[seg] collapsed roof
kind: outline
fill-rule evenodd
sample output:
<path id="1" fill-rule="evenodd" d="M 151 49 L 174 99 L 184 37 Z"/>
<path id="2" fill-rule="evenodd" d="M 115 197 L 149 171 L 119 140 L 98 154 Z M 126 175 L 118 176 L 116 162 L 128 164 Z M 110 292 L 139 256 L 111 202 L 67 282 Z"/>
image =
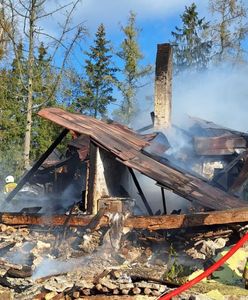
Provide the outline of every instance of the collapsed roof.
<path id="1" fill-rule="evenodd" d="M 219 210 L 223 210 L 231 208 L 247 207 L 248 203 L 227 193 L 226 192 L 211 185 L 205 180 L 197 176 L 183 170 L 175 165 L 172 165 L 168 160 L 159 161 L 148 155 L 143 149 L 151 144 L 150 142 L 154 135 L 144 135 L 138 134 L 128 128 L 116 123 L 108 124 L 107 123 L 88 116 L 68 112 L 58 108 L 45 108 L 38 113 L 41 117 L 45 118 L 61 126 L 85 136 L 89 137 L 91 142 L 95 143 L 101 148 L 112 153 L 117 160 L 126 166 L 134 169 L 158 182 L 162 186 L 171 190 L 177 194 L 191 201 L 193 200 L 203 206 L 212 209 Z"/>

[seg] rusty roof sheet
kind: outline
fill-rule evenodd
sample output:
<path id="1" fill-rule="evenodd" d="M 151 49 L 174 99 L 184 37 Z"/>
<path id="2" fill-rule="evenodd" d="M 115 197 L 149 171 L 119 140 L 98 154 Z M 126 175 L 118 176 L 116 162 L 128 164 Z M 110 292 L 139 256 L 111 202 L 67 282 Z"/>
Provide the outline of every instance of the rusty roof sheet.
<path id="1" fill-rule="evenodd" d="M 52 121 L 57 124 L 76 132 L 88 136 L 101 147 L 113 153 L 116 158 L 125 165 L 134 169 L 153 179 L 162 185 L 172 190 L 177 194 L 189 200 L 194 200 L 203 206 L 218 210 L 248 206 L 248 203 L 232 196 L 225 192 L 210 185 L 206 182 L 195 176 L 189 174 L 178 169 L 157 161 L 141 152 L 142 148 L 149 145 L 147 137 L 136 133 L 130 129 L 114 124 L 109 124 L 91 117 L 78 114 L 70 113 L 58 108 L 44 108 L 38 114 L 42 117 Z"/>

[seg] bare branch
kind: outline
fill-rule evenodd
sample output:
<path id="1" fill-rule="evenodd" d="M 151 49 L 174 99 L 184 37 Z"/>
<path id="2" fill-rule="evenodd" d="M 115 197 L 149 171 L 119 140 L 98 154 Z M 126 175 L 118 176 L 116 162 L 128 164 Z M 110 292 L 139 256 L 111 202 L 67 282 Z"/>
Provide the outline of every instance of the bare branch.
<path id="1" fill-rule="evenodd" d="M 37 34 L 45 36 L 50 38 L 57 42 L 59 45 L 66 49 L 68 48 L 63 44 L 61 40 L 56 38 L 56 37 L 50 35 L 50 34 L 43 32 L 39 30 L 35 30 L 35 34 L 36 32 Z"/>
<path id="2" fill-rule="evenodd" d="M 73 5 L 66 18 L 63 28 L 63 30 L 60 36 L 59 41 L 62 42 L 65 35 L 68 31 L 67 32 L 67 28 L 70 22 L 72 14 L 76 8 L 77 4 L 81 1 L 80 0 L 76 0 L 78 1 L 75 1 Z M 58 45 L 55 47 L 54 52 L 52 56 L 53 59 L 56 54 L 59 47 L 60 42 L 59 44 L 58 42 Z"/>
<path id="3" fill-rule="evenodd" d="M 63 59 L 59 74 L 57 75 L 56 80 L 53 87 L 51 91 L 45 100 L 45 101 L 40 104 L 35 106 L 35 109 L 38 109 L 43 106 L 48 102 L 49 102 L 52 97 L 54 97 L 54 95 L 61 80 L 62 74 L 64 70 L 67 60 L 76 42 L 80 35 L 83 30 L 82 28 L 78 28 L 78 30 L 75 35 L 69 47 L 68 47 Z"/>
<path id="4" fill-rule="evenodd" d="M 29 10 L 29 8 L 23 4 L 22 0 L 18 0 L 22 7 L 27 11 Z"/>
<path id="5" fill-rule="evenodd" d="M 9 7 L 12 13 L 15 12 L 17 15 L 22 17 L 25 18 L 25 15 L 24 15 L 14 7 L 12 2 L 9 0 L 8 3 L 5 3 L 6 6 Z"/>
<path id="6" fill-rule="evenodd" d="M 37 19 L 41 19 L 52 15 L 60 11 L 69 6 L 73 4 L 73 2 L 71 2 L 58 8 L 53 11 L 46 13 L 37 17 Z"/>
<path id="7" fill-rule="evenodd" d="M 7 28 L 6 27 L 2 19 L 0 17 L 0 24 L 5 31 L 8 37 L 12 44 L 16 59 L 17 63 L 17 67 L 19 72 L 20 78 L 22 84 L 24 89 L 27 90 L 27 87 L 25 83 L 24 77 L 24 73 L 23 68 L 18 56 L 17 45 L 16 41 L 15 40 L 15 28 L 14 30 L 15 19 L 14 10 L 11 10 L 11 25 L 12 23 L 11 29 Z M 2 10 L 5 15 L 5 13 L 4 6 L 2 6 Z M 10 10 L 12 6 L 9 6 Z"/>

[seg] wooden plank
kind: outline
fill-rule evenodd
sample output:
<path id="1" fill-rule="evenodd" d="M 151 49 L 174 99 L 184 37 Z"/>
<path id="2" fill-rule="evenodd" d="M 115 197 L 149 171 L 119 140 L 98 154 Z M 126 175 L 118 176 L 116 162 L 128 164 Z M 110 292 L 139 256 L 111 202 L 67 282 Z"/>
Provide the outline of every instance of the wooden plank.
<path id="1" fill-rule="evenodd" d="M 52 152 L 63 139 L 67 134 L 69 131 L 68 129 L 64 129 L 56 139 L 49 147 L 46 151 L 46 152 L 42 154 L 40 158 L 36 161 L 32 168 L 23 176 L 14 190 L 10 192 L 10 194 L 6 197 L 5 201 L 7 202 L 10 202 L 13 198 L 21 189 L 25 184 L 35 173 L 46 159 Z"/>

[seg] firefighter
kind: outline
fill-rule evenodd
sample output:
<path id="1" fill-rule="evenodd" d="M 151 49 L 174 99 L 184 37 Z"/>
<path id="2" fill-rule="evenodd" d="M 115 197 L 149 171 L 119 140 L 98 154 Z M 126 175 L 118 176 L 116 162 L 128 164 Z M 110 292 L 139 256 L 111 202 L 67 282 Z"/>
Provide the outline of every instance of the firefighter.
<path id="1" fill-rule="evenodd" d="M 9 193 L 13 190 L 14 190 L 17 185 L 15 182 L 14 177 L 11 175 L 7 176 L 5 179 L 5 183 L 6 183 L 4 187 L 4 194 L 8 194 Z"/>

